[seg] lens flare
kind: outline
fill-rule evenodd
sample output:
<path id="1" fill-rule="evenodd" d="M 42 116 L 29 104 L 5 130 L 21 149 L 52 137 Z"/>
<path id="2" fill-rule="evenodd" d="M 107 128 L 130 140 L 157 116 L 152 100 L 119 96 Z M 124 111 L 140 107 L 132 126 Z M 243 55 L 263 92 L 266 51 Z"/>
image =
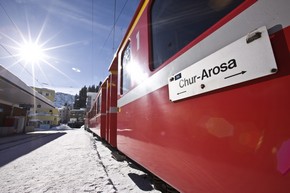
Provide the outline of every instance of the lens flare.
<path id="1" fill-rule="evenodd" d="M 45 56 L 44 49 L 42 47 L 37 44 L 32 42 L 28 42 L 20 46 L 19 54 L 22 60 L 26 62 L 27 63 L 35 64 L 41 62 L 39 61 L 44 61 L 46 58 L 46 54 Z"/>

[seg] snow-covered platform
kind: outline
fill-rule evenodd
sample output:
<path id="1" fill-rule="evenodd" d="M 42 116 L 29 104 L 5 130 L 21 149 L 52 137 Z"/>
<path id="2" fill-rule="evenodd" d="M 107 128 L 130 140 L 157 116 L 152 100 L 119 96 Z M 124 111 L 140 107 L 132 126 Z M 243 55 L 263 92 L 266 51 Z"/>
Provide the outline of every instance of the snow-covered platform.
<path id="1" fill-rule="evenodd" d="M 137 193 L 142 192 L 153 193 L 158 191 L 154 189 L 147 174 L 140 170 L 134 164 L 127 161 L 119 162 L 112 158 L 110 149 L 105 146 L 97 139 L 83 129 L 71 129 L 65 126 L 61 126 L 48 131 L 37 131 L 24 136 L 11 137 L 12 141 L 7 138 L 0 138 L 0 186 L 1 192 L 64 192 L 68 193 L 73 192 L 102 192 L 106 193 L 115 192 Z"/>

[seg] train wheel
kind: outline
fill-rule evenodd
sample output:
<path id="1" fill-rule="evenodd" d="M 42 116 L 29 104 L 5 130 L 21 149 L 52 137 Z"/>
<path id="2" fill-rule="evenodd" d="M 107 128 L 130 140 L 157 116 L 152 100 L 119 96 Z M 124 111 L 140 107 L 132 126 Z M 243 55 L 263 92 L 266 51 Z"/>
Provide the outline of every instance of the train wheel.
<path id="1" fill-rule="evenodd" d="M 153 184 L 155 189 L 161 191 L 163 193 L 179 193 L 178 191 L 163 181 L 157 177 L 155 176 L 153 176 Z"/>
<path id="2" fill-rule="evenodd" d="M 165 182 L 164 182 L 160 179 L 158 177 L 154 176 L 153 179 L 153 184 L 155 189 L 161 191 L 163 193 L 167 193 L 167 190 Z"/>

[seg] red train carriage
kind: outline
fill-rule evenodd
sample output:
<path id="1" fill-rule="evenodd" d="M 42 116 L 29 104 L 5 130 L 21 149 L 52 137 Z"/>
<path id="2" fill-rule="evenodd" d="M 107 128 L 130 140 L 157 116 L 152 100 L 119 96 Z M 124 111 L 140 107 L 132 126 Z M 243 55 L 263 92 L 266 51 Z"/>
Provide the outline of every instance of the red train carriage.
<path id="1" fill-rule="evenodd" d="M 117 103 L 117 66 L 118 68 L 117 58 L 115 58 L 109 69 L 110 75 L 106 78 L 101 87 L 97 95 L 94 103 L 87 115 L 88 123 L 88 127 L 90 130 L 101 138 L 105 140 L 109 143 L 114 147 L 116 147 L 116 138 L 117 110 L 118 112 Z"/>
<path id="2" fill-rule="evenodd" d="M 102 103 L 102 101 L 106 101 L 106 83 L 107 85 L 106 79 L 102 85 L 101 85 L 94 101 L 91 108 L 87 113 L 86 118 L 86 125 L 87 129 L 88 129 L 100 137 L 104 139 L 105 138 L 106 118 L 106 103 Z"/>
<path id="3" fill-rule="evenodd" d="M 104 88 L 102 87 L 100 87 L 100 89 L 89 112 L 87 113 L 87 117 L 86 119 L 87 125 L 86 127 L 96 134 L 101 137 L 101 136 L 103 137 L 105 135 L 101 135 L 102 128 L 103 127 L 105 126 L 105 106 L 101 106 L 101 102 L 103 95 L 102 95 Z M 103 124 L 100 123 L 104 122 L 103 123 Z"/>
<path id="4" fill-rule="evenodd" d="M 118 72 L 118 86 L 109 91 L 115 80 L 107 80 L 107 115 L 114 112 L 112 127 L 107 127 L 111 122 L 110 118 L 106 117 L 106 140 L 129 157 L 181 192 L 197 192 L 218 193 L 223 192 L 288 193 L 290 189 L 290 101 L 290 26 L 289 1 L 285 0 L 211 0 L 207 1 L 189 0 L 178 1 L 142 0 L 110 68 L 111 76 Z M 114 120 L 117 120 L 117 131 L 115 136 Z M 116 115 L 117 105 L 120 111 Z M 113 94 L 118 93 L 118 100 Z"/>
<path id="5" fill-rule="evenodd" d="M 117 126 L 117 114 L 118 110 L 117 105 L 117 69 L 118 65 L 117 58 L 114 58 L 114 59 L 109 69 L 110 74 L 107 79 L 107 87 L 106 112 L 106 141 L 110 143 L 113 147 L 117 147 L 117 138 L 116 134 Z"/>

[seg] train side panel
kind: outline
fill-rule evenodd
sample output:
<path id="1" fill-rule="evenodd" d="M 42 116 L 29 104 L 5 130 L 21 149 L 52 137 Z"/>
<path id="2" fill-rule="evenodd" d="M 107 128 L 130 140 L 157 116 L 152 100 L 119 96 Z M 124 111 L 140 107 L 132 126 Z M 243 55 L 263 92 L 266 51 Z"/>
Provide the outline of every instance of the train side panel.
<path id="1" fill-rule="evenodd" d="M 118 114 L 117 135 L 117 145 L 118 149 L 169 184 L 182 192 L 208 192 L 212 193 L 227 192 L 245 193 L 243 192 L 268 193 L 276 192 L 288 193 L 290 189 L 290 121 L 289 117 L 290 111 L 290 54 L 290 18 L 286 7 L 290 7 L 290 1 L 245 1 L 220 21 L 173 56 L 163 62 L 161 66 L 153 70 L 150 64 L 150 45 L 151 41 L 149 20 L 150 8 L 154 1 L 142 1 L 143 5 L 136 16 L 118 53 L 119 60 L 118 106 L 121 110 Z M 277 67 L 277 71 L 267 76 L 247 81 L 173 102 L 169 100 L 168 78 L 175 74 L 263 26 L 267 28 Z M 128 72 L 123 72 L 127 68 Z"/>
<path id="2" fill-rule="evenodd" d="M 87 113 L 88 115 L 87 121 L 88 123 L 88 129 L 98 136 L 103 139 L 105 139 L 106 135 L 107 116 L 106 111 L 107 90 L 107 82 L 105 81 L 101 86 L 99 91 L 96 97 L 96 99 L 91 110 Z"/>
<path id="3" fill-rule="evenodd" d="M 118 68 L 117 58 L 114 58 L 114 59 L 109 69 L 110 73 L 110 74 L 108 78 L 107 91 L 108 91 L 107 102 L 108 100 L 107 107 L 107 113 L 106 111 L 107 117 L 107 134 L 108 132 L 107 140 L 109 144 L 113 147 L 116 147 L 117 145 L 117 138 L 116 134 L 117 128 L 117 114 L 118 110 L 117 105 L 117 79 L 118 81 L 117 66 Z"/>
<path id="4" fill-rule="evenodd" d="M 88 117 L 89 126 L 90 127 L 88 127 L 90 131 L 91 131 L 97 135 L 100 136 L 100 132 L 99 117 L 97 113 L 96 114 L 96 110 L 94 107 L 89 113 L 89 119 Z M 96 101 L 94 105 L 95 107 L 96 105 Z"/>

